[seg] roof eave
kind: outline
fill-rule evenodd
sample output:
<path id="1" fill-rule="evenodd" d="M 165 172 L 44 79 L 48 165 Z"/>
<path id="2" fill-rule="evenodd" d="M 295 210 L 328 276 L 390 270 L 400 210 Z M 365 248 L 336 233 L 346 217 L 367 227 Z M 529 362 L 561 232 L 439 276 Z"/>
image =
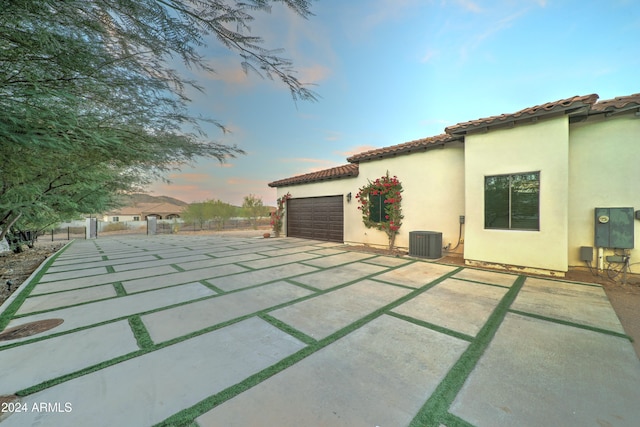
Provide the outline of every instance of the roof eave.
<path id="1" fill-rule="evenodd" d="M 445 132 L 451 135 L 458 136 L 463 136 L 472 133 L 484 133 L 493 130 L 499 129 L 512 128 L 518 125 L 536 123 L 542 118 L 547 119 L 566 115 L 572 117 L 589 115 L 590 105 L 585 103 L 579 103 L 579 105 L 573 105 L 569 107 L 556 108 L 552 110 L 546 110 L 540 111 L 519 117 L 508 117 L 502 120 L 497 119 L 491 123 L 472 124 L 464 126 L 459 129 L 452 127 L 445 128 Z"/>

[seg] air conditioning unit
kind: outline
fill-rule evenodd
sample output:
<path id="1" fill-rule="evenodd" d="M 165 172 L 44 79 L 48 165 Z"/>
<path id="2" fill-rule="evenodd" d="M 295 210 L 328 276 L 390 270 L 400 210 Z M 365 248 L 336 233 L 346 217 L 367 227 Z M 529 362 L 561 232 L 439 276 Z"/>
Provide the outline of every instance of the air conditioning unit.
<path id="1" fill-rule="evenodd" d="M 422 257 L 424 258 L 435 259 L 442 257 L 442 232 L 426 231 L 414 231 L 409 233 L 409 256 Z"/>

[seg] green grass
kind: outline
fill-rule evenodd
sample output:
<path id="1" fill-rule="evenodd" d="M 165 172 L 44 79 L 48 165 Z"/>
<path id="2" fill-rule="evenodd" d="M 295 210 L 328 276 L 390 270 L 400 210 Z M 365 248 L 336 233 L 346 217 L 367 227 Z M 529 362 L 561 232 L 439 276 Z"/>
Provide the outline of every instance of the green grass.
<path id="1" fill-rule="evenodd" d="M 150 349 L 154 346 L 153 342 L 146 327 L 139 316 L 135 315 L 129 318 L 128 321 L 136 339 L 139 348 L 143 350 Z"/>

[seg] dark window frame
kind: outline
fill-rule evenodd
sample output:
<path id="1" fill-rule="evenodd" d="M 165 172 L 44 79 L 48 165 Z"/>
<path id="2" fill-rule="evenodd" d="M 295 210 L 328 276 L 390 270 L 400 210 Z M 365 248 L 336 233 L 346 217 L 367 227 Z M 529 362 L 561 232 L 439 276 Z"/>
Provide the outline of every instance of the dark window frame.
<path id="1" fill-rule="evenodd" d="M 491 230 L 540 231 L 540 189 L 541 175 L 539 170 L 528 172 L 485 176 L 484 185 L 484 229 Z"/>
<path id="2" fill-rule="evenodd" d="M 376 223 L 389 222 L 389 219 L 384 217 L 387 215 L 386 210 L 386 206 L 384 202 L 386 195 L 378 194 L 374 195 L 369 193 L 369 218 L 372 222 Z"/>

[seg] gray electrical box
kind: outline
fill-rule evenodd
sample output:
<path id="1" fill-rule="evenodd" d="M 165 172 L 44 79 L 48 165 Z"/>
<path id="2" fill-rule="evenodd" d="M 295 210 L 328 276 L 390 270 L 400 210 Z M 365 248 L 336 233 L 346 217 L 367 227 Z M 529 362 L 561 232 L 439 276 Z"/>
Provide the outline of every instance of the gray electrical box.
<path id="1" fill-rule="evenodd" d="M 586 261 L 588 262 L 593 261 L 593 247 L 582 246 L 581 248 L 580 246 L 580 260 L 582 261 Z"/>
<path id="2" fill-rule="evenodd" d="M 630 249 L 634 248 L 634 209 L 630 208 L 595 208 L 595 247 L 626 249 Z"/>

